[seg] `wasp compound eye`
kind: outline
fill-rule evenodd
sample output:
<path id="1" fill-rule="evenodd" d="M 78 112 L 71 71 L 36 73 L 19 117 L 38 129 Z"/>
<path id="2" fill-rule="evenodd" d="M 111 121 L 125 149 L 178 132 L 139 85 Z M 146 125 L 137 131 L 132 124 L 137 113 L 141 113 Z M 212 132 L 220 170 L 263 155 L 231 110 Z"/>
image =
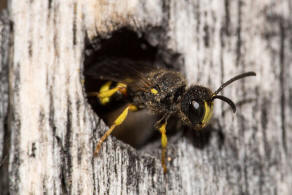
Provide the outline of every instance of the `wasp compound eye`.
<path id="1" fill-rule="evenodd" d="M 195 85 L 190 87 L 183 96 L 181 100 L 181 110 L 183 121 L 184 121 L 186 125 L 188 125 L 192 127 L 199 128 L 203 127 L 207 122 L 207 119 L 209 119 L 209 111 L 208 113 L 210 107 L 208 102 L 212 97 L 212 93 L 210 89 L 200 86 Z"/>
<path id="2" fill-rule="evenodd" d="M 200 124 L 204 116 L 205 111 L 204 106 L 204 104 L 198 101 L 194 100 L 192 100 L 191 102 L 190 100 L 189 109 L 189 116 L 188 116 L 192 124 Z"/>
<path id="3" fill-rule="evenodd" d="M 197 101 L 193 100 L 191 103 L 194 109 L 197 110 L 199 109 L 200 105 Z"/>

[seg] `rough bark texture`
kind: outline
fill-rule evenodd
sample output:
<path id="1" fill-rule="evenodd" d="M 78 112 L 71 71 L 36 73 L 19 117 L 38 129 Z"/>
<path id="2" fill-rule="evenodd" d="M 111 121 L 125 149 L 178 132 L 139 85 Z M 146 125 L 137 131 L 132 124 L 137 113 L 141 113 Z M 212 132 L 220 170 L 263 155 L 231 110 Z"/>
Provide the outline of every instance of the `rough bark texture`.
<path id="1" fill-rule="evenodd" d="M 0 99 L 0 140 L 3 140 L 4 132 L 4 122 L 7 115 L 8 101 L 8 51 L 7 49 L 9 45 L 8 46 L 9 34 L 9 30 L 8 17 L 7 12 L 4 13 L 0 15 L 0 41 L 1 45 L 0 50 L 0 79 L 1 77 L 0 83 L 1 81 L 0 90 L 1 94 Z M 1 141 L 0 150 L 0 158 L 2 157 L 3 151 L 3 146 Z"/>
<path id="2" fill-rule="evenodd" d="M 4 154 L 8 152 L 8 147 L 9 143 L 7 123 L 8 111 L 8 70 L 9 38 L 10 34 L 8 13 L 4 10 L 0 15 L 0 84 L 0 140 L 0 194 L 6 194 L 8 190 L 7 186 L 8 182 L 8 173 L 7 169 L 8 165 L 8 155 Z"/>
<path id="3" fill-rule="evenodd" d="M 290 117 L 292 113 L 292 19 L 291 15 L 292 5 L 289 0 L 274 1 L 228 1 L 188 1 L 184 0 L 154 1 L 123 0 L 117 1 L 76 1 L 20 1 L 12 0 L 9 7 L 9 15 L 13 25 L 9 63 L 9 126 L 11 141 L 9 155 L 9 189 L 11 194 L 155 194 L 292 194 L 292 188 L 292 128 Z M 219 101 L 215 102 L 214 122 L 209 130 L 208 140 L 201 140 L 191 133 L 170 144 L 168 152 L 172 160 L 168 165 L 169 171 L 168 175 L 163 175 L 159 157 L 138 151 L 111 137 L 105 142 L 98 158 L 92 156 L 97 139 L 106 131 L 106 126 L 93 112 L 87 102 L 85 93 L 82 86 L 83 56 L 86 34 L 91 41 L 95 36 L 105 36 L 109 33 L 124 26 L 130 27 L 137 32 L 143 32 L 154 26 L 163 30 L 147 38 L 151 44 L 180 53 L 184 60 L 187 80 L 191 83 L 200 83 L 214 90 L 224 81 L 236 74 L 251 70 L 257 72 L 257 77 L 245 79 L 225 89 L 223 94 L 239 103 L 237 114 L 233 115 L 226 105 Z M 3 126 L 0 122 L 0 147 L 3 142 Z M 1 48 L 6 47 L 0 34 Z M 1 91 L 0 103 L 4 105 Z M 1 59 L 0 67 L 4 67 Z M 2 110 L 0 118 L 3 122 Z"/>

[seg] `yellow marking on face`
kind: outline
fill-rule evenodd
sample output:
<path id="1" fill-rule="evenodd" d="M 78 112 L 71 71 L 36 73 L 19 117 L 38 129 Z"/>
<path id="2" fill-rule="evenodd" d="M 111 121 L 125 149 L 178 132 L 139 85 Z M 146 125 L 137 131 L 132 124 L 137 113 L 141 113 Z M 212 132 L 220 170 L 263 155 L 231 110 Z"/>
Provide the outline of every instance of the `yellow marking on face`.
<path id="1" fill-rule="evenodd" d="M 158 95 L 158 91 L 154 88 L 152 88 L 151 91 L 151 93 L 156 95 L 157 93 Z"/>
<path id="2" fill-rule="evenodd" d="M 211 106 L 205 101 L 204 100 L 205 112 L 202 122 L 202 127 L 205 127 L 210 120 L 212 116 L 213 112 L 213 102 L 211 102 Z"/>

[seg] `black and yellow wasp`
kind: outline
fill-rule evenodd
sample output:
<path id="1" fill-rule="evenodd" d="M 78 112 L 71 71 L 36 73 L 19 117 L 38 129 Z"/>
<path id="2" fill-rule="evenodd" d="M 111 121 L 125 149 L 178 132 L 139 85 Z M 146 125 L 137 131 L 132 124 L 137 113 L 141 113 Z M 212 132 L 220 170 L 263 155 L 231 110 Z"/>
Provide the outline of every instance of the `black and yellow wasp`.
<path id="1" fill-rule="evenodd" d="M 236 76 L 224 83 L 214 92 L 208 88 L 198 85 L 192 85 L 188 87 L 186 81 L 180 73 L 175 71 L 169 70 L 151 65 L 142 61 L 136 61 L 120 58 L 107 58 L 98 61 L 86 71 L 86 75 L 97 79 L 106 81 L 97 92 L 91 92 L 87 95 L 97 97 L 102 105 L 106 105 L 114 94 L 119 93 L 124 95 L 129 104 L 116 119 L 109 129 L 100 139 L 96 147 L 95 154 L 99 152 L 102 144 L 113 131 L 118 126 L 123 123 L 127 116 L 129 111 L 136 111 L 142 109 L 148 109 L 161 118 L 154 124 L 161 134 L 161 141 L 162 149 L 161 160 L 164 173 L 167 171 L 165 159 L 167 143 L 166 128 L 168 120 L 171 116 L 175 116 L 182 120 L 184 124 L 196 130 L 204 128 L 210 120 L 213 112 L 213 103 L 215 99 L 219 99 L 229 104 L 234 112 L 236 111 L 235 105 L 231 100 L 224 96 L 218 94 L 222 89 L 234 81 L 249 76 L 255 76 L 255 72 L 247 72 Z"/>

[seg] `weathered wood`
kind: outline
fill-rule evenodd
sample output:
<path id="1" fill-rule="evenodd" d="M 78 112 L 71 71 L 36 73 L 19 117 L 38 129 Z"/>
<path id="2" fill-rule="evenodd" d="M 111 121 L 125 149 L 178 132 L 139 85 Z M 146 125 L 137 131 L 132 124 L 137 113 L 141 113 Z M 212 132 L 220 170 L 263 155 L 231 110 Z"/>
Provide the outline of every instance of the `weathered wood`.
<path id="1" fill-rule="evenodd" d="M 292 97 L 291 5 L 288 0 L 274 2 L 270 1 L 179 1 L 175 0 L 163 1 L 139 1 L 135 0 L 121 1 L 11 1 L 9 13 L 13 26 L 9 74 L 10 83 L 9 100 L 11 106 L 9 122 L 11 142 L 9 157 L 10 194 L 39 194 L 43 193 L 56 194 L 246 194 L 292 194 L 292 163 L 291 147 L 292 135 L 291 131 Z M 169 164 L 169 173 L 164 177 L 158 156 L 137 151 L 111 137 L 104 143 L 99 158 L 93 158 L 94 147 L 99 137 L 105 132 L 106 127 L 93 112 L 87 102 L 82 82 L 84 40 L 86 35 L 92 40 L 96 36 L 105 36 L 109 33 L 124 26 L 129 26 L 137 32 L 142 32 L 151 27 L 161 27 L 166 34 L 148 37 L 149 42 L 182 54 L 184 61 L 187 79 L 191 83 L 199 83 L 215 90 L 222 82 L 239 73 L 252 70 L 258 73 L 257 78 L 248 78 L 233 84 L 224 90 L 224 95 L 240 103 L 236 116 L 232 114 L 226 105 L 219 101 L 215 105 L 214 122 L 209 140 L 203 140 L 191 133 L 175 142 L 170 142 L 168 153 L 172 160 Z M 154 153 L 160 153 L 157 147 Z"/>
<path id="2" fill-rule="evenodd" d="M 9 39 L 10 33 L 8 13 L 5 11 L 0 12 L 0 84 L 0 140 L 0 194 L 7 194 L 8 190 L 7 186 L 8 184 L 8 155 L 4 155 L 7 153 L 9 144 L 8 133 L 7 123 L 8 113 L 8 69 Z"/>
<path id="3" fill-rule="evenodd" d="M 8 103 L 8 58 L 9 28 L 9 22 L 7 12 L 3 12 L 0 16 L 0 55 L 0 79 L 1 77 L 0 84 L 1 82 L 0 89 L 0 95 L 1 93 L 0 102 L 0 140 L 2 141 L 3 140 L 4 132 L 4 122 L 7 115 Z M 0 142 L 0 160 L 1 158 L 3 153 L 3 147 L 2 142 Z"/>

